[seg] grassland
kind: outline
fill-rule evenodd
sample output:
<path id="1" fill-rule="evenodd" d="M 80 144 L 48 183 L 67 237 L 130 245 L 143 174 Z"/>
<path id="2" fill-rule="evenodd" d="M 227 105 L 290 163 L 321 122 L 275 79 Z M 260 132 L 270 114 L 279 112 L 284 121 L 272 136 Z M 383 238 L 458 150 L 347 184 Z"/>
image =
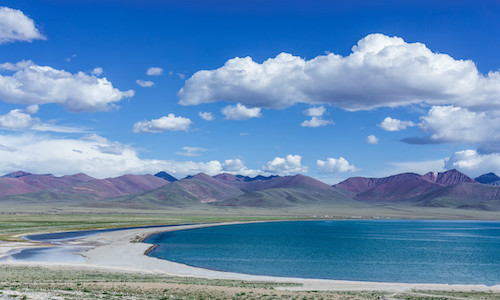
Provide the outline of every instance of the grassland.
<path id="1" fill-rule="evenodd" d="M 276 289 L 285 288 L 295 284 L 268 282 L 259 282 L 176 277 L 95 271 L 66 267 L 32 267 L 8 266 L 0 265 L 0 297 L 19 299 L 53 299 L 58 296 L 67 299 L 357 299 L 361 300 L 370 299 L 499 299 L 500 294 L 485 292 L 453 292 L 431 291 L 414 291 L 401 293 L 360 291 L 350 292 L 320 292 L 316 291 L 302 292 L 296 292 Z"/>

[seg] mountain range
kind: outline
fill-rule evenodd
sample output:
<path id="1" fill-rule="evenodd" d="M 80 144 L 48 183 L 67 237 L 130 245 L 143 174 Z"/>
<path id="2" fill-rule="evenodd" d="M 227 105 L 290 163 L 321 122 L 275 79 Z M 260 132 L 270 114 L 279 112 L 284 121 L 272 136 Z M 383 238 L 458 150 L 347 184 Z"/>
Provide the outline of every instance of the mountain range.
<path id="1" fill-rule="evenodd" d="M 500 210 L 500 178 L 491 172 L 473 179 L 455 169 L 446 172 L 436 173 L 431 172 L 421 175 L 414 173 L 404 173 L 382 178 L 353 177 L 332 186 L 310 177 L 302 175 L 288 176 L 262 176 L 250 177 L 225 173 L 212 176 L 202 173 L 187 177 L 179 180 L 165 172 L 160 172 L 155 175 L 125 175 L 115 178 L 97 179 L 81 173 L 58 177 L 48 174 L 32 174 L 20 171 L 8 174 L 0 177 L 0 204 L 5 203 L 10 205 L 23 204 L 55 203 L 59 206 L 147 209 L 189 208 L 206 209 L 262 209 L 266 210 L 297 209 L 320 210 L 325 207 L 332 208 L 346 207 L 350 208 L 395 207 L 399 205 L 428 208 L 446 208 L 491 211 Z"/>

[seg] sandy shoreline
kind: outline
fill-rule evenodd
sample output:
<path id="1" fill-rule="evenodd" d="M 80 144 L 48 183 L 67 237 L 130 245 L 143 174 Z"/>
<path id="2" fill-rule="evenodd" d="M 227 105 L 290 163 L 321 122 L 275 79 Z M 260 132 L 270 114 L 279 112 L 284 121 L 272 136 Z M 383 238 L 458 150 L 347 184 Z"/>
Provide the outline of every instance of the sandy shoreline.
<path id="1" fill-rule="evenodd" d="M 87 247 L 92 247 L 83 253 L 84 262 L 72 263 L 49 262 L 45 263 L 16 261 L 11 259 L 0 261 L 0 264 L 19 265 L 68 266 L 102 270 L 133 272 L 176 276 L 253 281 L 283 282 L 298 283 L 303 286 L 284 287 L 279 289 L 309 291 L 388 291 L 401 292 L 413 290 L 482 291 L 500 292 L 500 285 L 491 286 L 481 285 L 463 285 L 404 283 L 391 283 L 333 280 L 293 278 L 251 275 L 211 270 L 189 266 L 182 264 L 143 255 L 154 245 L 140 242 L 149 236 L 156 233 L 207 227 L 249 223 L 251 222 L 228 222 L 226 223 L 197 224 L 155 228 L 139 228 L 101 233 L 96 235 L 66 242 L 66 246 Z M 33 247 L 46 247 L 46 244 L 27 243 L 0 242 L 0 258 L 5 257 L 10 251 Z"/>

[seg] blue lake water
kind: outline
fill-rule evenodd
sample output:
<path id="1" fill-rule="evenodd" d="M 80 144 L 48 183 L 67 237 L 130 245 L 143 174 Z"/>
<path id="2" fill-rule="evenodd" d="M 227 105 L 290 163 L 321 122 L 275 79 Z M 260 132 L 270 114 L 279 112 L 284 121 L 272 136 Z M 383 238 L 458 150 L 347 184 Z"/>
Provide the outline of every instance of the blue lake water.
<path id="1" fill-rule="evenodd" d="M 484 284 L 489 285 L 500 284 L 500 222 L 487 221 L 367 220 L 355 220 L 351 221 L 308 221 L 276 222 L 222 226 L 162 233 L 151 236 L 145 242 L 159 245 L 148 255 L 194 266 L 217 270 L 259 275 L 383 282 L 472 284 Z"/>

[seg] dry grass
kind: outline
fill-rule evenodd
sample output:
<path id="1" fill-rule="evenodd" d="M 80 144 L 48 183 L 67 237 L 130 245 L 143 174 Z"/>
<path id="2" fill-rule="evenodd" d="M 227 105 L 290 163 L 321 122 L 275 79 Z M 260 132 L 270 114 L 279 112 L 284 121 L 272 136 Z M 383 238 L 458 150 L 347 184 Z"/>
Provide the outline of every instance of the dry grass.
<path id="1" fill-rule="evenodd" d="M 409 300 L 420 299 L 500 299 L 500 294 L 484 292 L 470 292 L 416 291 L 401 293 L 395 293 L 371 291 L 361 292 L 323 292 L 305 291 L 301 292 L 277 290 L 274 287 L 283 287 L 297 285 L 289 283 L 260 282 L 179 277 L 135 274 L 137 273 L 117 273 L 67 267 L 24 267 L 0 265 L 0 299 L 27 299 L 62 299 L 302 299 L 354 299 L 358 300 L 377 299 L 405 299 Z"/>

